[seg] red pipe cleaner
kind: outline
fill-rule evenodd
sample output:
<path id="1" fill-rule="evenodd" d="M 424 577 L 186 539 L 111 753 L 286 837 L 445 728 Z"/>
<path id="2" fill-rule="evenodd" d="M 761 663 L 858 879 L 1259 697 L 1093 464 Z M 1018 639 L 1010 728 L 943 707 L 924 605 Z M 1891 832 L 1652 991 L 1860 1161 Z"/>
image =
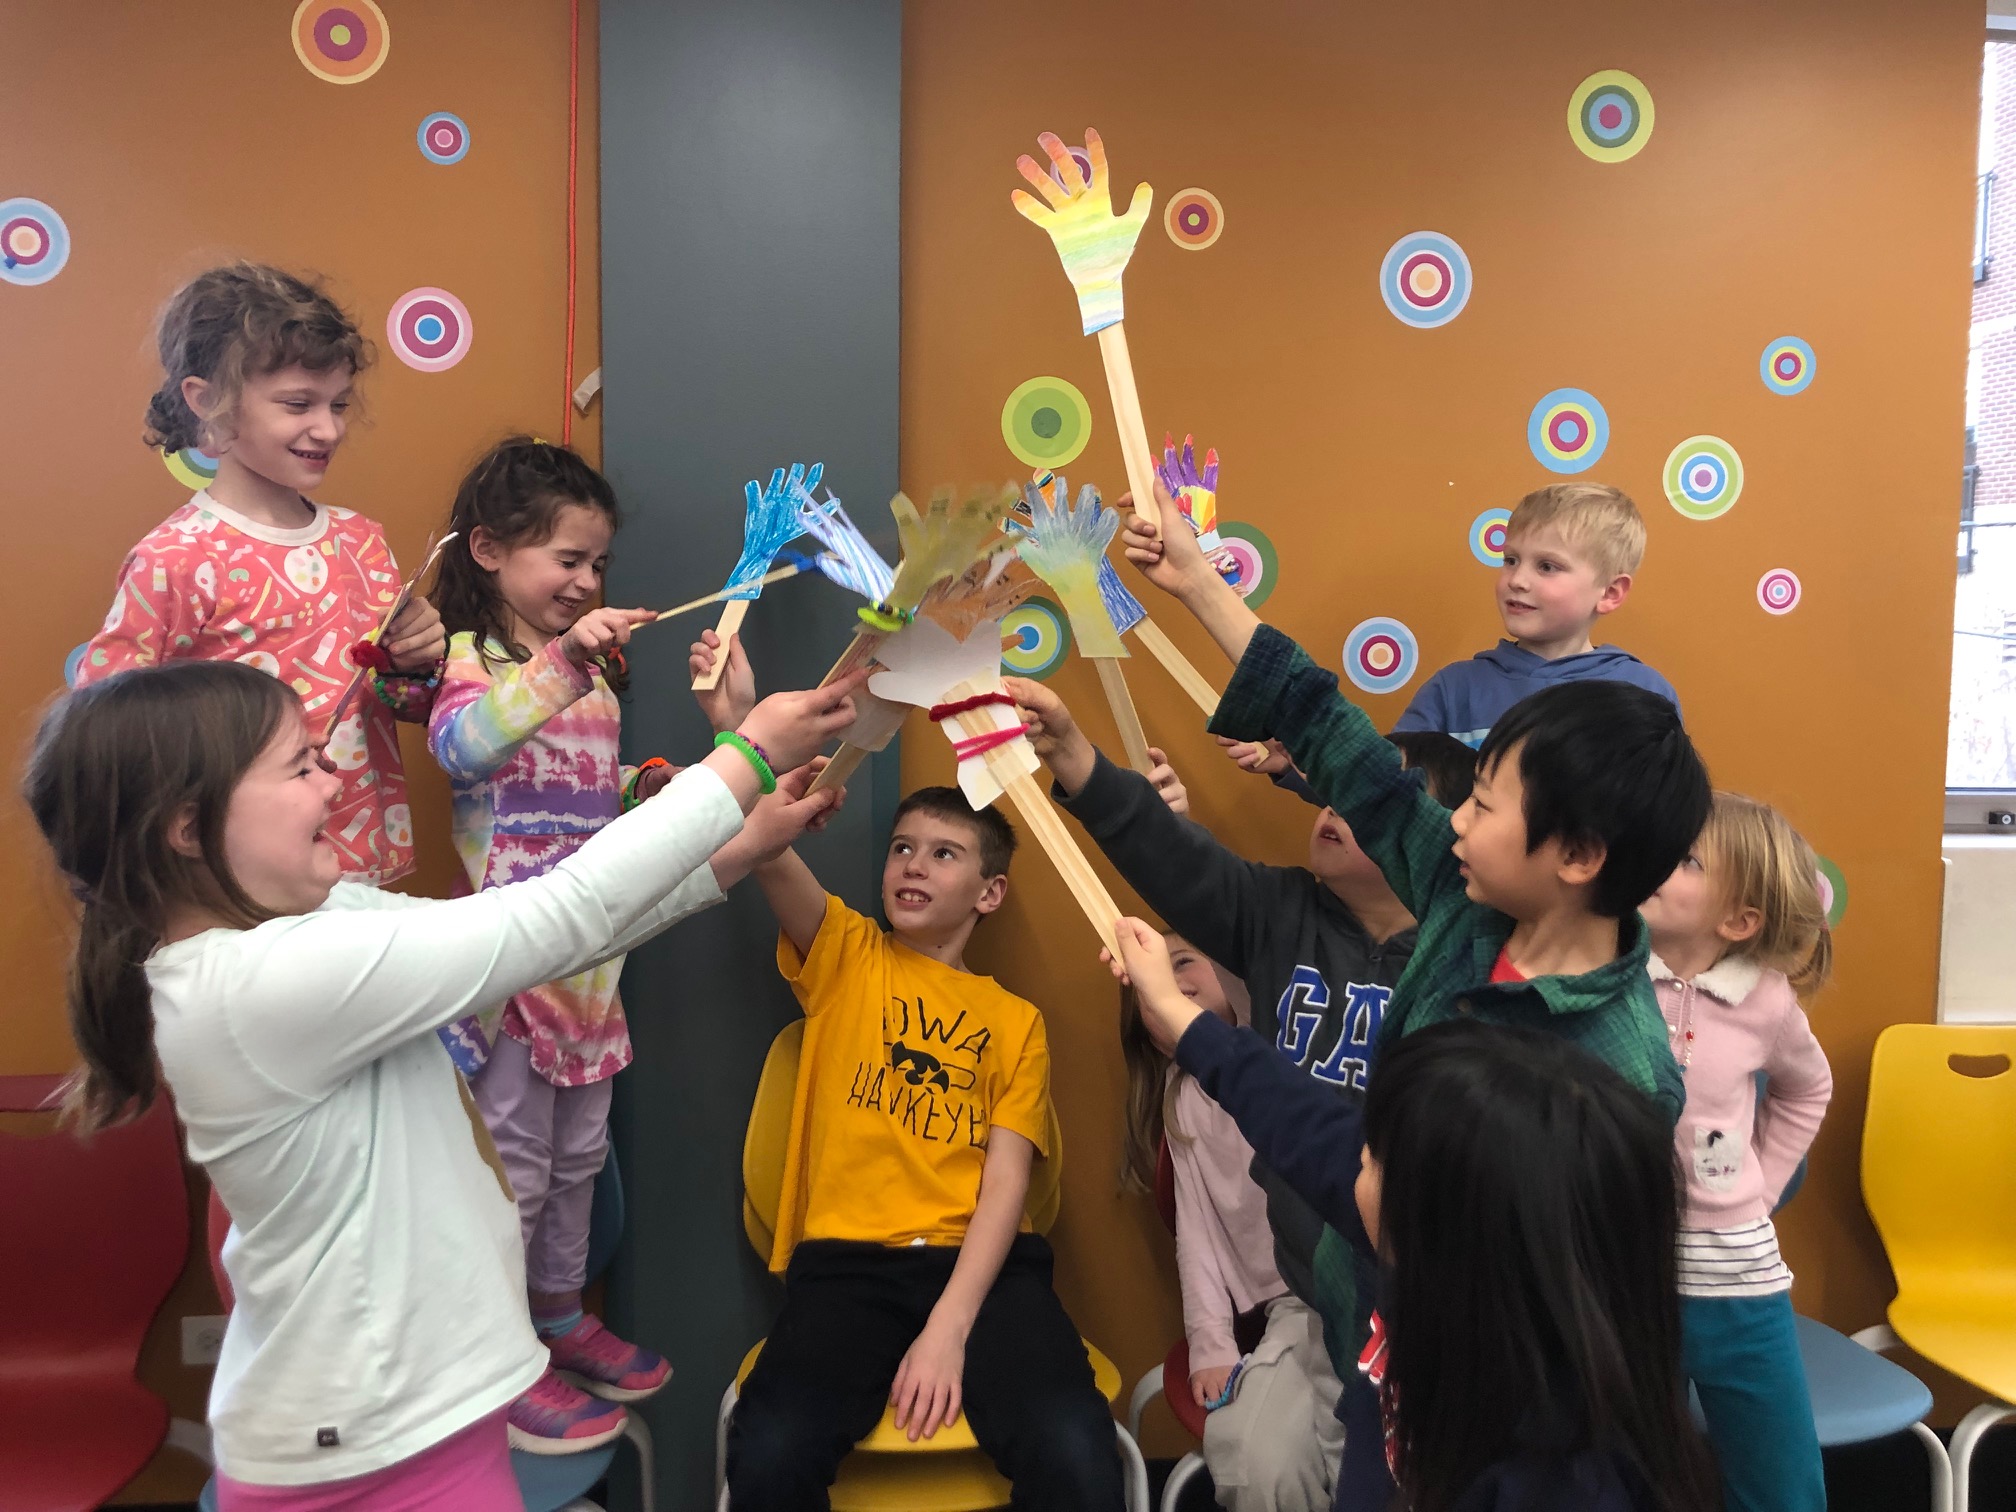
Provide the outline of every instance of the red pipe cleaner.
<path id="1" fill-rule="evenodd" d="M 1014 698 L 1004 691 L 997 691 L 980 694 L 963 700 L 935 705 L 929 709 L 929 718 L 934 722 L 940 722 L 957 714 L 992 705 L 1014 705 Z"/>

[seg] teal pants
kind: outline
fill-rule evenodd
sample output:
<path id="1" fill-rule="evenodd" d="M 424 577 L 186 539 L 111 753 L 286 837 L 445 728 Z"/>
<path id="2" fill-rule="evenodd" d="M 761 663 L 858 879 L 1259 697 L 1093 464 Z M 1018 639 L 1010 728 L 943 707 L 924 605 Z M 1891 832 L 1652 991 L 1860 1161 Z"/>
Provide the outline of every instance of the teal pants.
<path id="1" fill-rule="evenodd" d="M 1798 1346 L 1789 1291 L 1761 1297 L 1682 1298 L 1683 1364 L 1701 1404 L 1720 1469 L 1727 1512 L 1827 1512 L 1821 1456 Z"/>

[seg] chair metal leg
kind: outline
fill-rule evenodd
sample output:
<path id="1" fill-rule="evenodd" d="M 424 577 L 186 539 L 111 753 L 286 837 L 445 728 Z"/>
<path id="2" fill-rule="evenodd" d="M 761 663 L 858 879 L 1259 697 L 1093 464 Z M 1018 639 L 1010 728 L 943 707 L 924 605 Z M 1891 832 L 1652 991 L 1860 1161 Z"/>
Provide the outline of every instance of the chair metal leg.
<path id="1" fill-rule="evenodd" d="M 655 1459 L 653 1442 L 648 1427 L 634 1408 L 627 1413 L 625 1436 L 635 1448 L 639 1463 L 641 1512 L 655 1512 Z"/>
<path id="2" fill-rule="evenodd" d="M 2016 1416 L 2016 1405 L 1999 1402 L 1989 1402 L 1976 1407 L 1963 1418 L 1952 1434 L 1951 1452 L 1953 1487 L 1951 1503 L 1954 1512 L 1968 1512 L 1971 1462 L 1974 1451 L 1980 1439 L 1991 1429 L 2003 1421 Z"/>
<path id="3" fill-rule="evenodd" d="M 1116 1422 L 1115 1426 L 1125 1477 L 1125 1501 L 1127 1512 L 1150 1512 L 1149 1485 L 1144 1459 L 1134 1437 L 1121 1425 Z"/>
<path id="4" fill-rule="evenodd" d="M 1130 1397 L 1127 1424 L 1128 1433 L 1138 1441 L 1141 1421 L 1147 1408 L 1163 1391 L 1163 1372 L 1161 1366 L 1156 1366 L 1137 1383 Z"/>
<path id="5" fill-rule="evenodd" d="M 1160 1504 L 1160 1512 L 1180 1512 L 1182 1495 L 1191 1481 L 1204 1472 L 1206 1465 L 1201 1453 L 1192 1451 L 1178 1461 L 1167 1480 Z"/>
<path id="6" fill-rule="evenodd" d="M 736 1384 L 732 1379 L 723 1394 L 717 1414 L 715 1441 L 715 1473 L 716 1501 L 721 1512 L 726 1512 L 728 1504 L 725 1470 L 726 1449 L 729 1425 L 739 1393 Z"/>
<path id="7" fill-rule="evenodd" d="M 1953 1512 L 1953 1477 L 1951 1460 L 1945 1445 L 1926 1424 L 1920 1422 L 1911 1425 L 1911 1431 L 1926 1446 L 1931 1472 L 1931 1512 Z"/>

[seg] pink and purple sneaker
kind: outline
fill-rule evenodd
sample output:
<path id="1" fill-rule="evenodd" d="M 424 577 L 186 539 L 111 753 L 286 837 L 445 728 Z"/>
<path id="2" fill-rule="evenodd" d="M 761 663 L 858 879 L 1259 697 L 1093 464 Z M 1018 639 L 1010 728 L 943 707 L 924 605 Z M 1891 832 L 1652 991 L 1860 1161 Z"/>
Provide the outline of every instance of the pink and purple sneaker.
<path id="1" fill-rule="evenodd" d="M 540 1455 L 567 1455 L 597 1448 L 622 1435 L 628 1422 L 625 1408 L 587 1394 L 549 1368 L 539 1381 L 510 1405 L 507 1414 L 509 1444 L 513 1449 Z"/>
<path id="2" fill-rule="evenodd" d="M 545 1337 L 554 1371 L 586 1393 L 609 1402 L 633 1402 L 652 1397 L 665 1386 L 672 1371 L 668 1362 L 656 1353 L 624 1341 L 606 1329 L 595 1316 L 585 1314 L 563 1334 Z"/>

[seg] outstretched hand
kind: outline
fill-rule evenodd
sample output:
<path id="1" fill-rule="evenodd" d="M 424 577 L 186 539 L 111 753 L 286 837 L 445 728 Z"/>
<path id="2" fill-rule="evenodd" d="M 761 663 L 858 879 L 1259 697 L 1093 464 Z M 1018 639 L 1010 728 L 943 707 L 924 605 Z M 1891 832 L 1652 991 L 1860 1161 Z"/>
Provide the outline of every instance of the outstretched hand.
<path id="1" fill-rule="evenodd" d="M 1106 154 L 1099 133 L 1087 128 L 1085 149 L 1091 165 L 1089 181 L 1071 152 L 1054 133 L 1043 132 L 1037 140 L 1057 172 L 1055 177 L 1026 153 L 1017 158 L 1017 169 L 1042 200 L 1018 188 L 1010 195 L 1016 210 L 1050 235 L 1080 304 L 1083 333 L 1089 336 L 1124 319 L 1121 277 L 1147 220 L 1154 195 L 1149 184 L 1138 183 L 1126 212 L 1114 215 Z"/>
<path id="2" fill-rule="evenodd" d="M 726 672 L 712 688 L 699 687 L 700 680 L 711 671 L 721 651 L 721 637 L 712 629 L 706 629 L 689 650 L 689 671 L 693 680 L 696 701 L 716 732 L 737 728 L 748 715 L 756 702 L 753 672 L 738 633 L 728 638 Z"/>
<path id="3" fill-rule="evenodd" d="M 1120 501 L 1122 520 L 1121 543 L 1127 558 L 1151 584 L 1178 598 L 1197 586 L 1222 581 L 1206 559 L 1195 534 L 1182 519 L 1181 510 L 1159 477 L 1154 483 L 1154 496 L 1146 509 L 1129 494 Z"/>
<path id="4" fill-rule="evenodd" d="M 610 655 L 628 642 L 635 628 L 656 619 L 654 611 L 643 609 L 628 610 L 603 607 L 586 612 L 561 636 L 560 653 L 578 666 L 585 666 L 599 658 Z"/>
<path id="5" fill-rule="evenodd" d="M 865 684 L 872 668 L 863 666 L 820 688 L 774 694 L 760 702 L 738 726 L 741 733 L 762 750 L 774 771 L 785 771 L 804 765 L 828 739 L 838 735 L 855 719 L 855 706 L 850 695 Z"/>
<path id="6" fill-rule="evenodd" d="M 1017 677 L 1005 677 L 1002 686 L 1015 699 L 1017 712 L 1027 729 L 1033 747 L 1068 796 L 1076 794 L 1090 777 L 1098 755 L 1057 693 L 1038 681 Z"/>
<path id="7" fill-rule="evenodd" d="M 1166 754 L 1161 748 L 1150 746 L 1147 753 L 1151 763 L 1151 769 L 1146 775 L 1152 786 L 1172 812 L 1179 816 L 1187 816 L 1190 808 L 1186 787 L 1170 763 Z"/>
<path id="8" fill-rule="evenodd" d="M 1138 918 L 1124 917 L 1116 921 L 1115 930 L 1121 958 L 1117 962 L 1110 951 L 1102 950 L 1101 958 L 1119 980 L 1134 987 L 1141 1018 L 1157 1048 L 1168 1054 L 1202 1010 L 1178 988 L 1166 943 L 1160 933 Z"/>
<path id="9" fill-rule="evenodd" d="M 829 789 L 807 796 L 809 788 L 826 763 L 826 757 L 814 757 L 810 762 L 779 776 L 776 791 L 759 799 L 748 813 L 742 830 L 713 856 L 713 868 L 717 883 L 724 891 L 757 868 L 782 856 L 803 834 L 822 829 L 845 802 L 845 788 Z"/>
<path id="10" fill-rule="evenodd" d="M 1243 770 L 1272 777 L 1288 769 L 1292 762 L 1281 742 L 1272 740 L 1261 742 L 1241 742 L 1222 736 L 1214 737 L 1230 759 Z"/>

